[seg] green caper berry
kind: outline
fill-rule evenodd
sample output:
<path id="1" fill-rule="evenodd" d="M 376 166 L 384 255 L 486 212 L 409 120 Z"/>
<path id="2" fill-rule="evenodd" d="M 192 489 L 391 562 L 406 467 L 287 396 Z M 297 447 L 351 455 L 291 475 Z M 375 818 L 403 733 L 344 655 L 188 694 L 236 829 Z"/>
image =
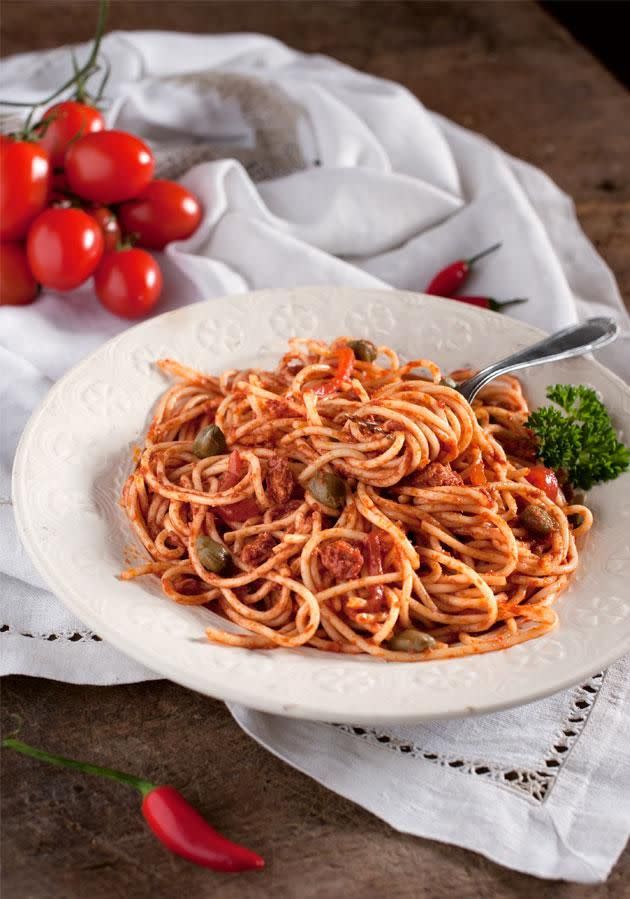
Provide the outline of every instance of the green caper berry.
<path id="1" fill-rule="evenodd" d="M 378 351 L 376 346 L 372 341 L 361 339 L 349 341 L 347 344 L 353 352 L 357 360 L 364 362 L 374 362 L 378 355 Z"/>
<path id="2" fill-rule="evenodd" d="M 585 492 L 581 490 L 573 490 L 569 505 L 584 505 L 586 498 Z M 574 529 L 580 527 L 584 522 L 584 516 L 579 513 L 573 513 L 568 518 L 569 522 Z"/>
<path id="3" fill-rule="evenodd" d="M 226 571 L 230 565 L 232 558 L 230 552 L 221 544 L 206 536 L 199 536 L 196 541 L 196 549 L 199 560 L 205 569 L 216 574 L 220 574 Z"/>
<path id="4" fill-rule="evenodd" d="M 215 424 L 211 424 L 201 429 L 198 433 L 193 444 L 192 451 L 198 458 L 205 458 L 217 455 L 221 455 L 227 453 L 227 446 L 224 434 L 220 428 Z"/>
<path id="5" fill-rule="evenodd" d="M 309 490 L 315 499 L 323 505 L 331 508 L 340 509 L 344 504 L 346 492 L 345 487 L 345 482 L 339 477 L 333 473 L 325 472 L 318 472 L 309 481 L 307 485 Z"/>
<path id="6" fill-rule="evenodd" d="M 536 536 L 545 537 L 557 528 L 555 519 L 542 507 L 531 504 L 524 507 L 519 514 L 519 521 L 530 533 Z"/>
<path id="7" fill-rule="evenodd" d="M 396 651 L 407 652 L 421 652 L 425 650 L 433 648 L 436 644 L 436 640 L 429 634 L 412 628 L 408 628 L 395 635 L 389 642 L 389 648 Z"/>

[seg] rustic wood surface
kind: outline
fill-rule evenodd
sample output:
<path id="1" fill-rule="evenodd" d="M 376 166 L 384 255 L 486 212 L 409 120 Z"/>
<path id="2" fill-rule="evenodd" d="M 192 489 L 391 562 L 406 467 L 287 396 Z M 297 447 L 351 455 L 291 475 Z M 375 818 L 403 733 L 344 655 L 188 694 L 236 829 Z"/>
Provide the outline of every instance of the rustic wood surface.
<path id="1" fill-rule="evenodd" d="M 629 894 L 630 850 L 626 850 L 606 884 L 597 887 L 545 882 L 504 869 L 468 851 L 398 834 L 371 815 L 321 787 L 261 749 L 237 728 L 222 704 L 165 682 L 110 688 L 72 686 L 15 676 L 2 684 L 2 726 L 4 735 L 21 719 L 23 738 L 57 751 L 132 770 L 182 788 L 216 826 L 263 853 L 269 863 L 265 872 L 233 878 L 199 869 L 173 858 L 149 837 L 141 823 L 134 798 L 121 787 L 49 768 L 5 751 L 2 758 L 2 894 L 5 899 L 134 899 L 178 897 L 336 899 L 477 897 L 561 899 L 621 899 Z M 305 2 L 131 2 L 114 0 L 109 25 L 117 29 L 157 28 L 201 32 L 256 31 L 269 33 L 304 51 L 326 53 L 369 72 L 402 82 L 429 107 L 488 136 L 509 151 L 542 168 L 574 197 L 582 225 L 615 273 L 626 301 L 630 306 L 630 179 L 627 172 L 630 143 L 630 102 L 624 88 L 533 3 Z M 2 55 L 90 38 L 94 2 L 2 0 Z"/>

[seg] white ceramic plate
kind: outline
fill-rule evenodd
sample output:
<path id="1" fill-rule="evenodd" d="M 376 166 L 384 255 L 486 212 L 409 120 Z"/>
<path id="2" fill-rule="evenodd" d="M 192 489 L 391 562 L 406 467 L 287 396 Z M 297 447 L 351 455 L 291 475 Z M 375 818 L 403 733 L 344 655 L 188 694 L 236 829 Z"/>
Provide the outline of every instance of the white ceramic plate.
<path id="1" fill-rule="evenodd" d="M 536 699 L 586 678 L 630 650 L 630 474 L 592 491 L 589 500 L 596 519 L 571 587 L 557 602 L 561 625 L 553 633 L 505 651 L 468 658 L 411 664 L 386 664 L 367 658 L 335 656 L 311 650 L 254 651 L 214 646 L 204 638 L 204 625 L 218 617 L 208 609 L 179 606 L 162 596 L 157 580 L 146 578 L 124 583 L 116 579 L 133 538 L 118 502 L 122 484 L 131 468 L 132 447 L 140 442 L 151 409 L 167 382 L 151 363 L 167 355 L 214 373 L 251 364 L 274 364 L 291 335 L 331 338 L 345 333 L 388 343 L 404 356 L 433 358 L 447 370 L 469 364 L 480 366 L 539 339 L 540 331 L 513 320 L 450 301 L 411 293 L 319 287 L 262 292 L 200 303 L 154 318 L 123 333 L 78 365 L 54 386 L 22 435 L 14 467 L 13 495 L 20 535 L 42 576 L 67 606 L 98 634 L 157 673 L 203 693 L 288 716 L 355 723 L 388 723 L 486 712 Z M 617 424 L 630 435 L 630 388 L 593 360 L 587 358 L 535 368 L 523 376 L 531 403 L 542 403 L 548 383 L 589 383 L 601 393 Z"/>

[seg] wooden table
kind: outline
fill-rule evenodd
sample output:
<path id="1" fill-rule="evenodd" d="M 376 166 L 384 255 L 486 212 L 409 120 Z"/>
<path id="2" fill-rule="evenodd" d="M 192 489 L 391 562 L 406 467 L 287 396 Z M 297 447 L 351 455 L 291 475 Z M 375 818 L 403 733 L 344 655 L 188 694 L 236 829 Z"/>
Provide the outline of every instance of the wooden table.
<path id="1" fill-rule="evenodd" d="M 627 849 L 606 884 L 596 888 L 542 881 L 510 871 L 467 851 L 402 835 L 274 758 L 239 731 L 222 704 L 165 682 L 110 688 L 72 686 L 15 676 L 2 683 L 3 733 L 21 716 L 23 738 L 61 751 L 137 771 L 158 782 L 170 782 L 182 788 L 215 825 L 262 852 L 269 862 L 266 872 L 232 879 L 177 861 L 149 838 L 140 822 L 135 802 L 115 785 L 51 769 L 9 753 L 2 754 L 4 899 L 139 899 L 184 896 L 223 899 L 323 899 L 516 897 L 618 899 L 628 895 L 630 853 Z M 533 3 L 293 2 L 113 2 L 109 26 L 118 29 L 157 28 L 199 32 L 264 31 L 304 51 L 326 53 L 361 69 L 402 82 L 430 108 L 484 134 L 509 151 L 545 169 L 575 200 L 582 225 L 615 273 L 627 302 L 630 298 L 630 182 L 627 163 L 630 144 L 630 103 L 622 86 Z M 89 39 L 95 6 L 86 2 L 2 0 L 3 54 Z"/>

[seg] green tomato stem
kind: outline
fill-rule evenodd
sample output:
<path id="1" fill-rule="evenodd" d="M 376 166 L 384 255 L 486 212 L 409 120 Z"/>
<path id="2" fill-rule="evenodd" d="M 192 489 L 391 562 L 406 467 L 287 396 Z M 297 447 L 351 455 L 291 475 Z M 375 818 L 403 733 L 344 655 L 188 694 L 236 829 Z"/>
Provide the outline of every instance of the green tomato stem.
<path id="1" fill-rule="evenodd" d="M 31 114 L 29 121 L 35 108 L 48 104 L 74 85 L 77 85 L 79 91 L 83 90 L 82 86 L 90 75 L 97 71 L 96 60 L 98 55 L 106 21 L 109 5 L 109 0 L 100 0 L 96 32 L 90 55 L 82 68 L 77 71 L 76 66 L 72 77 L 59 88 L 47 97 L 34 105 L 29 102 L 10 101 L 0 100 L 0 105 L 15 107 L 31 107 Z"/>

